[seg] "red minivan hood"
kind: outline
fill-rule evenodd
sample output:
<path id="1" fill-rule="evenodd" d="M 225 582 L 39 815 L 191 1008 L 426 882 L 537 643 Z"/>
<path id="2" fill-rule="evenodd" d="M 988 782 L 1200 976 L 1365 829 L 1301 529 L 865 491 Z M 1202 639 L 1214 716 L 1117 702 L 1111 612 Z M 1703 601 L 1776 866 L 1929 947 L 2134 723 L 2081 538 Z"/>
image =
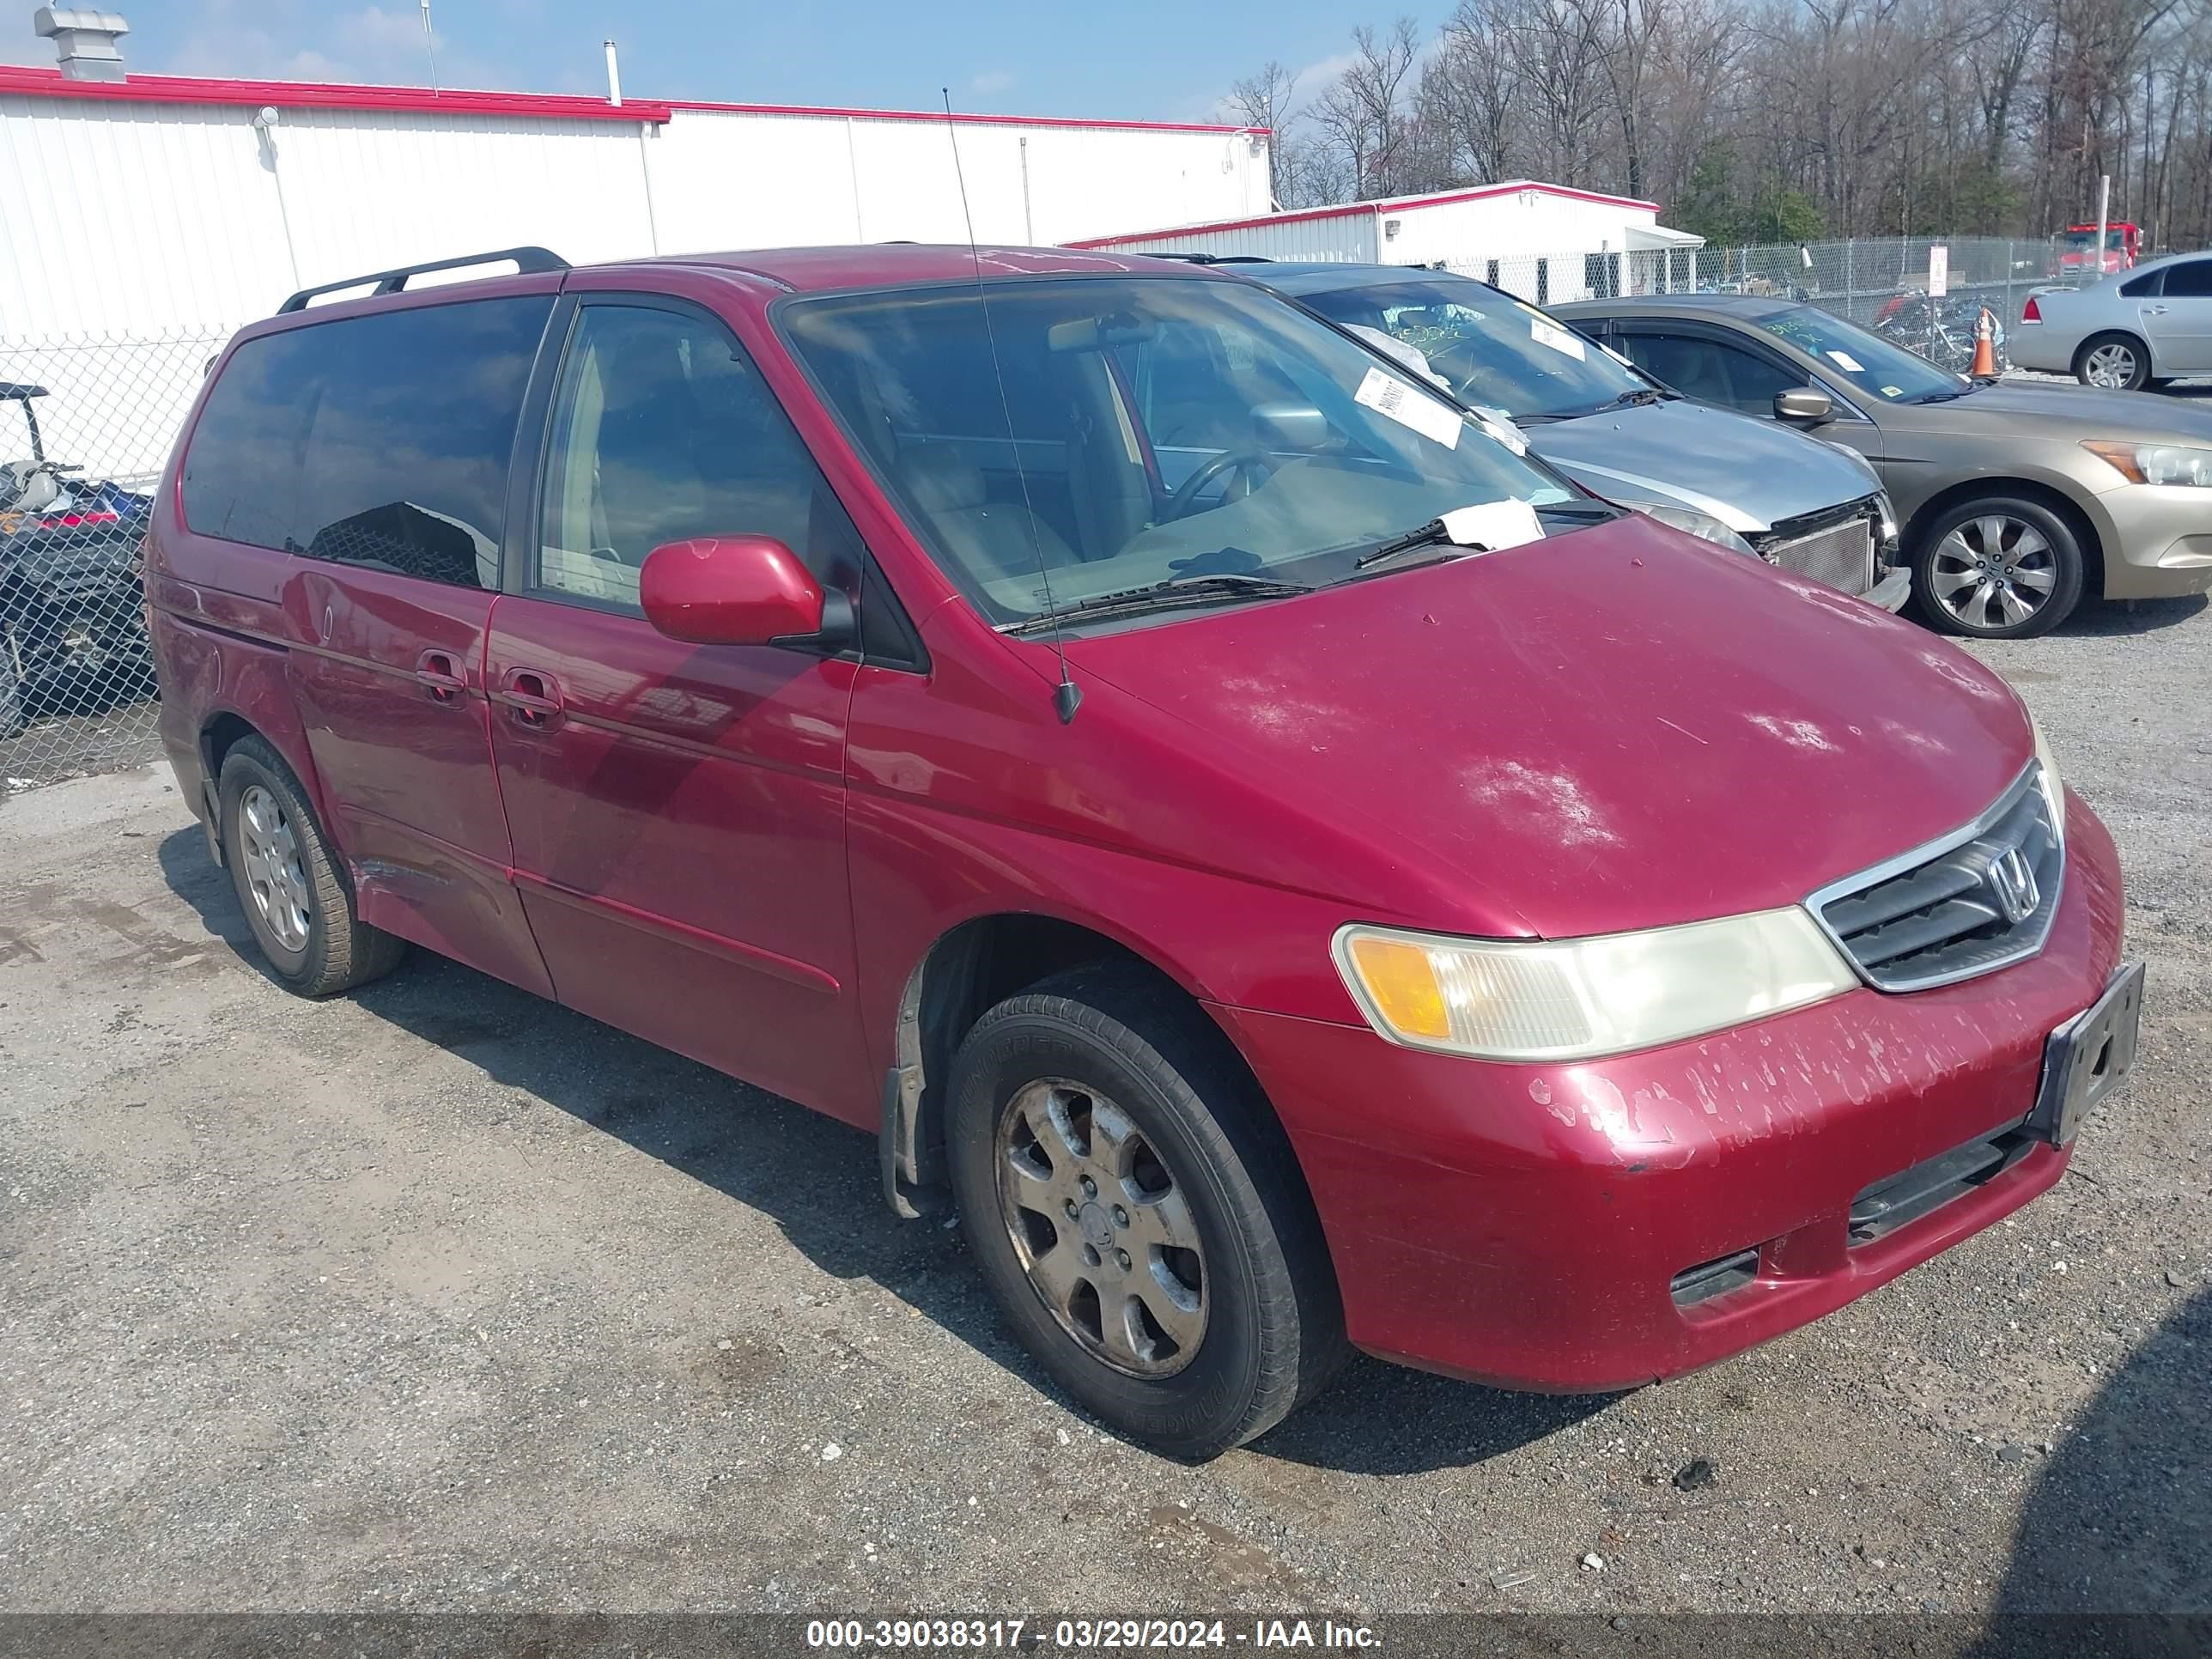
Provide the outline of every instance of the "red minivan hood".
<path id="1" fill-rule="evenodd" d="M 1635 517 L 1518 548 L 1069 644 L 1072 665 L 1184 723 L 1194 763 L 1231 744 L 1279 777 L 1285 828 L 1321 817 L 1356 830 L 1469 892 L 1470 912 L 1540 936 L 1566 937 L 1675 923 L 1796 902 L 1824 884 L 1957 828 L 1984 809 L 2028 763 L 2033 742 L 2021 704 L 2002 681 L 1953 646 L 1868 605 Z"/>

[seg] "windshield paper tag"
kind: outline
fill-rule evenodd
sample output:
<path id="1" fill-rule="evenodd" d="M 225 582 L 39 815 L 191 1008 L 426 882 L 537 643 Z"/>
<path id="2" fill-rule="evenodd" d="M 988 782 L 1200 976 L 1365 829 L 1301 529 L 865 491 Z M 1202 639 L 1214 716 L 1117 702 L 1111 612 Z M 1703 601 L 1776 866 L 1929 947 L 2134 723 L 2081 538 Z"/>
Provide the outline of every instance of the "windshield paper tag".
<path id="1" fill-rule="evenodd" d="M 1370 368 L 1355 393 L 1355 400 L 1443 447 L 1455 449 L 1464 422 L 1460 413 L 1380 369 Z"/>
<path id="2" fill-rule="evenodd" d="M 1520 499 L 1510 499 L 1473 505 L 1443 513 L 1439 519 L 1450 542 L 1462 546 L 1477 547 L 1494 551 L 1539 540 L 1545 533 L 1534 506 Z"/>
<path id="3" fill-rule="evenodd" d="M 1532 337 L 1535 341 L 1579 361 L 1586 359 L 1585 347 L 1579 337 L 1542 319 L 1531 317 L 1530 325 Z"/>
<path id="4" fill-rule="evenodd" d="M 1863 372 L 1863 366 L 1848 353 L 1838 349 L 1830 349 L 1826 355 L 1846 372 L 1856 374 Z"/>

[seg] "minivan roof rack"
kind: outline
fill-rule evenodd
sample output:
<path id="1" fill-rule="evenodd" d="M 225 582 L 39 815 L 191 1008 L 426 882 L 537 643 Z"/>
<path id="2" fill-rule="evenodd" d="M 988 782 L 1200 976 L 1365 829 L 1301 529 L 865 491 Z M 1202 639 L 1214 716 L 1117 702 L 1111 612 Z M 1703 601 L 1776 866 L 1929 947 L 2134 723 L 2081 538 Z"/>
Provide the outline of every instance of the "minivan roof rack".
<path id="1" fill-rule="evenodd" d="M 289 295 L 278 308 L 278 315 L 302 311 L 313 297 L 374 283 L 373 294 L 381 295 L 404 292 L 410 277 L 428 273 L 512 260 L 519 275 L 570 270 L 568 262 L 542 246 L 526 246 L 434 261 L 425 262 L 351 277 L 302 289 Z"/>

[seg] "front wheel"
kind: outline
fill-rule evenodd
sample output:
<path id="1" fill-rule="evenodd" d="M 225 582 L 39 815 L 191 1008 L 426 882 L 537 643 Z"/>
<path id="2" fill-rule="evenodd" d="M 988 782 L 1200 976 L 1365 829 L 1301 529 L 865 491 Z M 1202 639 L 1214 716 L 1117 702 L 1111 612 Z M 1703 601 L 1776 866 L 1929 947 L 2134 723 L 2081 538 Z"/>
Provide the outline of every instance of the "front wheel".
<path id="1" fill-rule="evenodd" d="M 1927 619 L 1947 631 L 1984 639 L 2023 638 L 2047 632 L 2072 611 L 2081 595 L 2084 560 L 2075 533 L 2063 519 L 2039 502 L 2018 497 L 1993 496 L 1960 503 L 1936 520 L 1921 535 L 1914 558 L 1914 591 Z"/>
<path id="2" fill-rule="evenodd" d="M 991 1008 L 969 1033 L 955 1059 L 946 1132 L 952 1180 L 968 1239 L 988 1285 L 1024 1344 L 1079 1402 L 1119 1432 L 1172 1456 L 1207 1459 L 1265 1432 L 1328 1380 L 1346 1352 L 1336 1287 L 1316 1217 L 1286 1145 L 1224 1038 L 1179 991 L 1136 971 L 1095 965 L 1049 979 Z"/>
<path id="3" fill-rule="evenodd" d="M 2149 354 L 2141 341 L 2128 334 L 2112 332 L 2094 337 L 2083 344 L 2075 356 L 2073 372 L 2082 385 L 2101 389 L 2135 391 L 2142 390 L 2150 380 Z"/>

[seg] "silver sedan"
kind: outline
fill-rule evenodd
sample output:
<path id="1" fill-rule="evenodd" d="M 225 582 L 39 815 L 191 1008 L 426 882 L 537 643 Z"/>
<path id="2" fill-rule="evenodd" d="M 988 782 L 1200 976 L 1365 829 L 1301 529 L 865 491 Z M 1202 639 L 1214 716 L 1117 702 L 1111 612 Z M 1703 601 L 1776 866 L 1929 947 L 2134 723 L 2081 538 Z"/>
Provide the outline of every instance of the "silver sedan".
<path id="1" fill-rule="evenodd" d="M 2109 390 L 2151 390 L 2178 376 L 2212 373 L 2212 252 L 2166 257 L 2111 276 L 2087 289 L 2048 290 L 2030 296 L 2011 341 L 2011 362 L 2018 368 L 2072 374 L 2087 386 Z"/>

